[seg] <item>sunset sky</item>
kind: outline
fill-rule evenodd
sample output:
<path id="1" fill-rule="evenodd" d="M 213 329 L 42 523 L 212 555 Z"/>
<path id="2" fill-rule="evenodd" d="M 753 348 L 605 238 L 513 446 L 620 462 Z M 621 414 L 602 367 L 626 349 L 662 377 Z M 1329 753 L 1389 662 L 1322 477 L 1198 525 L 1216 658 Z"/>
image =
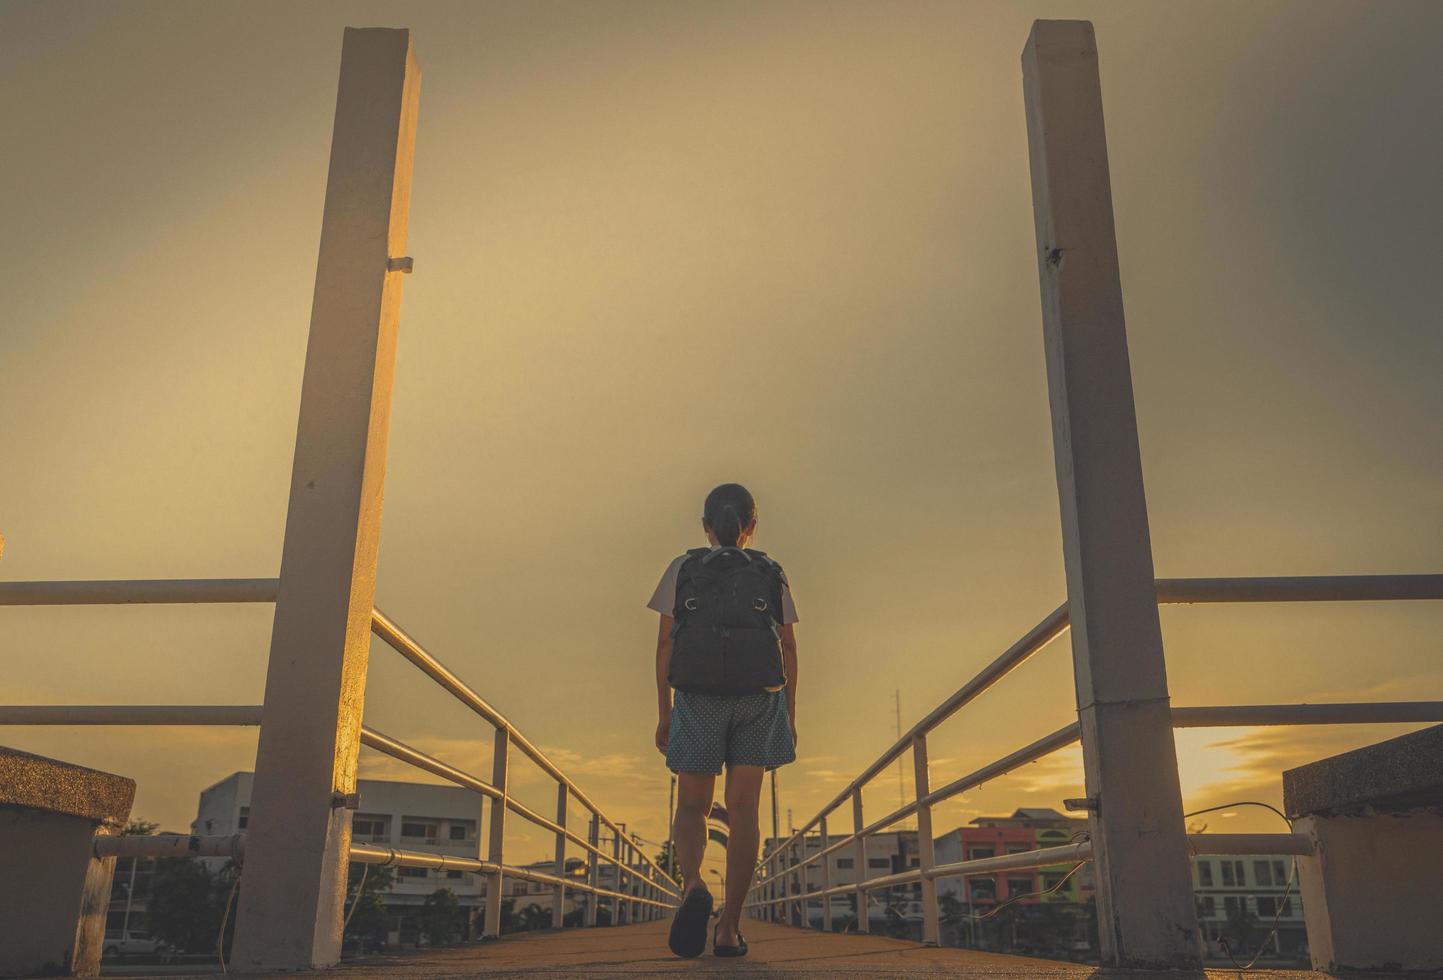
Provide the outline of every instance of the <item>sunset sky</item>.
<path id="1" fill-rule="evenodd" d="M 757 544 L 786 565 L 800 614 L 799 762 L 781 771 L 781 807 L 800 825 L 896 738 L 895 690 L 910 726 L 1065 597 L 1042 343 L 1019 57 L 1033 18 L 1091 18 L 1099 45 L 1125 301 L 1156 568 L 1160 576 L 1443 572 L 1443 336 L 1438 315 L 1443 5 L 1431 2 L 546 3 L 6 3 L 0 6 L 0 155 L 8 189 L 0 251 L 0 524 L 3 580 L 275 576 L 279 564 L 343 26 L 410 26 L 424 77 L 394 400 L 377 603 L 549 751 L 610 812 L 654 841 L 664 837 L 668 775 L 653 745 L 655 615 L 643 607 L 669 559 L 698 544 L 705 491 L 733 479 L 753 489 L 761 509 Z M 1162 623 L 1175 705 L 1443 698 L 1443 603 L 1166 607 Z M 271 606 L 17 608 L 0 610 L 0 700 L 9 703 L 259 703 L 263 692 Z M 254 729 L 12 729 L 0 742 L 137 778 L 137 814 L 185 830 L 200 789 L 254 762 Z M 1188 807 L 1280 796 L 1280 769 L 1408 730 L 1391 727 L 1179 731 L 1182 782 Z M 934 785 L 955 778 L 1076 718 L 1066 638 L 938 730 L 931 746 Z M 475 718 L 377 642 L 365 704 L 367 723 L 484 775 L 491 740 Z M 943 806 L 934 827 L 1078 794 L 1081 755 L 1074 749 Z M 552 786 L 518 763 L 522 800 L 547 810 Z M 868 789 L 873 817 L 897 804 L 894 770 Z M 1276 818 L 1240 811 L 1211 829 L 1278 830 Z M 517 827 L 518 858 L 549 855 L 550 842 Z M 364 749 L 364 775 L 418 778 Z"/>

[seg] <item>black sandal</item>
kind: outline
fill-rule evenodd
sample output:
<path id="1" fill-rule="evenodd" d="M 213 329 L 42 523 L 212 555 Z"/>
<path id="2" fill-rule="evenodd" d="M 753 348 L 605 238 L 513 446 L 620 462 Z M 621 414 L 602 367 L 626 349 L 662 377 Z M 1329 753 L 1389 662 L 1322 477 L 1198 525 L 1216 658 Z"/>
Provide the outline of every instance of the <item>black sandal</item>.
<path id="1" fill-rule="evenodd" d="M 717 957 L 741 957 L 747 955 L 748 949 L 747 942 L 738 929 L 738 943 L 734 945 L 722 945 L 717 942 L 718 923 L 713 930 L 713 955 Z"/>
<path id="2" fill-rule="evenodd" d="M 705 950 L 705 925 L 711 915 L 713 900 L 711 894 L 703 885 L 688 892 L 675 914 L 670 928 L 668 946 L 676 956 L 690 958 L 699 957 Z"/>

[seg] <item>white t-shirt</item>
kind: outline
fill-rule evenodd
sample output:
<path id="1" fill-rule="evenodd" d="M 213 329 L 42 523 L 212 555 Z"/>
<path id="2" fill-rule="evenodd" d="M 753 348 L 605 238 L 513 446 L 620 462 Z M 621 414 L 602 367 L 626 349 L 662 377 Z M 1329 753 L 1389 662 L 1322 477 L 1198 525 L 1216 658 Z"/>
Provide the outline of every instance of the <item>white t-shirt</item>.
<path id="1" fill-rule="evenodd" d="M 675 607 L 676 591 L 679 569 L 688 556 L 684 553 L 671 562 L 667 568 L 647 605 L 651 609 L 661 614 L 672 615 Z M 784 570 L 782 576 L 782 614 L 781 621 L 784 625 L 798 622 L 798 616 Z M 717 550 L 717 546 L 713 546 L 712 550 Z"/>

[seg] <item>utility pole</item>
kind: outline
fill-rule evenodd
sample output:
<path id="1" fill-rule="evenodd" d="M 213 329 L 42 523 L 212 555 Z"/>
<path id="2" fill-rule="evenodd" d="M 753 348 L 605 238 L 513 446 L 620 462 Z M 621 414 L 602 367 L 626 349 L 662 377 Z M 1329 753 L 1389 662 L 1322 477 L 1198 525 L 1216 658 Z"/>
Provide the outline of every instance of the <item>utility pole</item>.
<path id="1" fill-rule="evenodd" d="M 897 768 L 899 795 L 899 808 L 905 805 L 904 775 L 902 757 L 898 756 Z M 896 714 L 896 738 L 900 741 L 902 735 L 900 705 L 900 688 L 894 691 Z"/>
<path id="2" fill-rule="evenodd" d="M 122 929 L 122 941 L 128 939 L 131 914 L 135 886 L 137 865 L 139 860 L 138 856 L 132 856 L 130 860 L 131 864 Z"/>

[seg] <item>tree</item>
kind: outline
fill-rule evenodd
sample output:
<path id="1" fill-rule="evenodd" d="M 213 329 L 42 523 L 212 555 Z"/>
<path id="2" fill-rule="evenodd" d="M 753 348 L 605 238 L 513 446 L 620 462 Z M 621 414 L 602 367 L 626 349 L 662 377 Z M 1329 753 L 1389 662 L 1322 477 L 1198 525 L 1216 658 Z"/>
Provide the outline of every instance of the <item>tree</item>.
<path id="1" fill-rule="evenodd" d="M 346 935 L 377 945 L 384 943 L 389 931 L 389 916 L 386 909 L 384 896 L 394 884 L 394 874 L 391 868 L 378 866 L 374 867 L 353 863 L 349 866 L 346 904 L 348 919 L 346 926 Z"/>
<path id="2" fill-rule="evenodd" d="M 223 918 L 227 920 L 227 943 L 234 926 L 234 916 L 226 916 L 227 906 L 237 885 L 239 874 L 234 864 L 228 862 L 219 874 L 212 873 L 205 864 L 189 858 L 168 858 L 157 861 L 147 908 L 151 933 L 177 950 L 198 953 L 215 951 Z"/>
<path id="3" fill-rule="evenodd" d="M 1235 952 L 1244 954 L 1249 949 L 1252 936 L 1259 923 L 1258 918 L 1248 906 L 1245 897 L 1227 909 L 1227 931 L 1230 937 L 1236 941 Z"/>
<path id="4" fill-rule="evenodd" d="M 129 821 L 125 827 L 123 833 L 130 836 L 152 836 L 161 824 L 136 818 Z"/>
<path id="5" fill-rule="evenodd" d="M 427 897 L 423 904 L 420 919 L 420 931 L 430 945 L 438 945 L 456 941 L 463 930 L 462 914 L 459 903 L 453 891 L 448 888 L 440 888 Z"/>
<path id="6" fill-rule="evenodd" d="M 952 930 L 957 946 L 974 946 L 973 934 L 974 926 L 964 904 L 954 891 L 948 891 L 939 896 L 939 922 Z"/>
<path id="7" fill-rule="evenodd" d="M 516 925 L 516 931 L 529 931 L 549 928 L 551 924 L 551 913 L 549 909 L 544 909 L 538 904 L 533 902 L 524 907 L 515 915 Z"/>
<path id="8" fill-rule="evenodd" d="M 679 876 L 679 868 L 675 866 L 674 855 L 674 842 L 666 840 L 657 854 L 655 860 L 657 865 L 667 873 L 675 877 Z"/>

